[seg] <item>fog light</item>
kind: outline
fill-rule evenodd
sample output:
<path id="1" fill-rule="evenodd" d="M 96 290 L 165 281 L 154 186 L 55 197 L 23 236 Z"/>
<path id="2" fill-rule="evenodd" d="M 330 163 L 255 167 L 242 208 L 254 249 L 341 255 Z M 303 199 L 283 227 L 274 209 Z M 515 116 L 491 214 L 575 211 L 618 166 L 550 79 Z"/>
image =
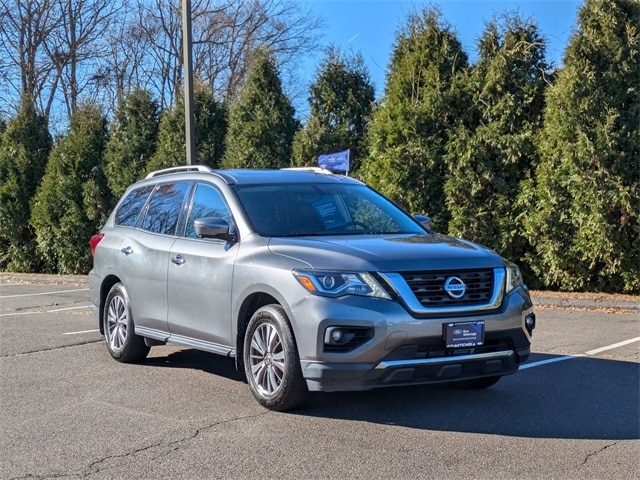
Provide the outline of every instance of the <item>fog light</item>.
<path id="1" fill-rule="evenodd" d="M 330 338 L 333 344 L 334 343 L 340 343 L 342 340 L 344 335 L 342 330 L 337 328 L 331 330 L 330 334 Z"/>
<path id="2" fill-rule="evenodd" d="M 346 326 L 331 326 L 326 328 L 324 332 L 324 352 L 349 352 L 359 347 L 374 337 L 374 328 L 366 326 Z"/>
<path id="3" fill-rule="evenodd" d="M 525 318 L 525 326 L 530 335 L 531 335 L 536 325 L 536 317 L 534 313 L 529 313 Z"/>

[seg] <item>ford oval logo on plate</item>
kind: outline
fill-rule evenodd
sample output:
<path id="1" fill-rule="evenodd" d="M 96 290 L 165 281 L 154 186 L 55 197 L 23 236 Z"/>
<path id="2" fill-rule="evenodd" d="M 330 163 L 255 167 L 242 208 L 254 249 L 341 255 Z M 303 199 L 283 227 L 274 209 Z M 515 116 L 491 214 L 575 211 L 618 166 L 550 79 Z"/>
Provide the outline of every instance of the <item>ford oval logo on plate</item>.
<path id="1" fill-rule="evenodd" d="M 451 298 L 455 299 L 459 299 L 463 297 L 466 290 L 466 286 L 464 282 L 458 277 L 453 276 L 447 278 L 444 285 L 444 289 Z"/>

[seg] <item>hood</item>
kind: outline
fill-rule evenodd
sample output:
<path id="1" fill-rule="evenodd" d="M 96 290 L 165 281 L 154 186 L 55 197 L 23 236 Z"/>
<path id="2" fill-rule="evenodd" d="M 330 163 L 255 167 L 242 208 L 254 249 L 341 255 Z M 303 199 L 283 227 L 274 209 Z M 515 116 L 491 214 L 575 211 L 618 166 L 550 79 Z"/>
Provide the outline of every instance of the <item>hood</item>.
<path id="1" fill-rule="evenodd" d="M 269 248 L 271 252 L 293 258 L 305 263 L 314 269 L 393 272 L 398 271 L 475 269 L 503 267 L 503 262 L 499 255 L 479 245 L 459 239 L 439 234 L 411 235 L 359 235 L 355 236 L 272 238 L 269 242 Z"/>

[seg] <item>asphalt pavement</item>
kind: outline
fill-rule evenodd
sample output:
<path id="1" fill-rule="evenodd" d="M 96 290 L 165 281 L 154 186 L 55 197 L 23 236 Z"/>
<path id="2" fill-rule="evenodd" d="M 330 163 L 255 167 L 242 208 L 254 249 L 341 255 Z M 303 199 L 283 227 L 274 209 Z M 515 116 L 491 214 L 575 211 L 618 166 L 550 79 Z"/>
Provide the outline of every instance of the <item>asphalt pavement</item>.
<path id="1" fill-rule="evenodd" d="M 0 320 L 0 478 L 81 478 L 85 479 L 146 478 L 402 479 L 429 478 L 465 480 L 558 479 L 575 480 L 638 479 L 639 438 L 640 298 L 621 295 L 533 292 L 538 322 L 532 354 L 519 373 L 507 376 L 494 387 L 477 392 L 434 385 L 312 395 L 306 408 L 286 414 L 267 411 L 254 402 L 243 377 L 235 371 L 233 360 L 175 345 L 155 346 L 146 360 L 134 365 L 112 361 L 88 303 L 87 276 L 0 274 L 1 307 Z"/>

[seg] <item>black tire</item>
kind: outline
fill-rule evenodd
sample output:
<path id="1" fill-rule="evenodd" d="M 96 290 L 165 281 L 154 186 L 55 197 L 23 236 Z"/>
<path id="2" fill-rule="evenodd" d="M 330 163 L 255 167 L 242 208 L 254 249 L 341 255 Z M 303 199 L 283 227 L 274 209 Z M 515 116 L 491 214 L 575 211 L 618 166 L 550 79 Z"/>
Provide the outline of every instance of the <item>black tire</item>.
<path id="1" fill-rule="evenodd" d="M 485 377 L 473 379 L 456 381 L 448 383 L 453 387 L 463 389 L 481 389 L 488 388 L 496 384 L 502 377 L 500 376 L 488 376 L 490 377 Z"/>
<path id="2" fill-rule="evenodd" d="M 288 411 L 299 407 L 306 401 L 308 394 L 306 383 L 302 375 L 299 357 L 293 334 L 284 310 L 278 305 L 267 305 L 256 311 L 249 322 L 244 340 L 244 366 L 248 384 L 252 393 L 258 402 L 266 408 L 276 411 Z"/>
<path id="3" fill-rule="evenodd" d="M 129 298 L 125 288 L 121 283 L 116 283 L 110 290 L 106 298 L 103 316 L 103 325 L 105 338 L 109 352 L 113 358 L 120 362 L 127 363 L 134 363 L 143 360 L 147 355 L 150 349 L 145 343 L 143 337 L 139 336 L 134 333 L 134 322 L 130 307 Z"/>

